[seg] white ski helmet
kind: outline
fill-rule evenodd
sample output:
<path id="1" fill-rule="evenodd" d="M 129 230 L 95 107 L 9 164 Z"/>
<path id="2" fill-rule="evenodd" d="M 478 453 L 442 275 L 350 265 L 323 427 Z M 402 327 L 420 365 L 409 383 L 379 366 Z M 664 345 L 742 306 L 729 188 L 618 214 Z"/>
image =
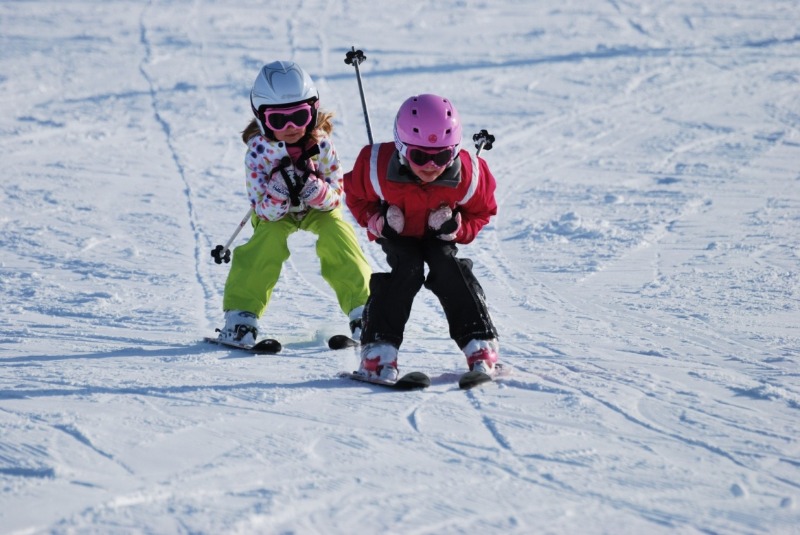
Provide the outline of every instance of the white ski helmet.
<path id="1" fill-rule="evenodd" d="M 250 96 L 252 111 L 263 134 L 274 139 L 272 131 L 267 125 L 264 118 L 264 109 L 269 108 L 282 108 L 289 107 L 306 102 L 311 105 L 312 119 L 307 128 L 307 134 L 315 127 L 319 95 L 317 88 L 308 73 L 301 68 L 297 63 L 290 61 L 275 61 L 262 67 L 253 85 Z"/>

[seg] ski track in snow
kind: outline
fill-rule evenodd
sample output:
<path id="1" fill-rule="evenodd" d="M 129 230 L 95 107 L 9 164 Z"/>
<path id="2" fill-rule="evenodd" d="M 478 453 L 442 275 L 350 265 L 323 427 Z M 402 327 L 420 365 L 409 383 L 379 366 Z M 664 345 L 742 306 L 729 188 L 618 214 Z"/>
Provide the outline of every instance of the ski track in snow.
<path id="1" fill-rule="evenodd" d="M 218 2 L 8 2 L 0 4 L 0 84 L 5 110 L 0 126 L 6 176 L 0 187 L 0 327 L 0 533 L 796 533 L 800 520 L 798 273 L 800 122 L 799 13 L 797 1 L 559 3 L 418 2 L 393 5 L 305 0 L 289 5 Z M 495 147 L 482 153 L 498 180 L 499 214 L 461 254 L 473 260 L 501 335 L 502 359 L 509 373 L 492 384 L 464 392 L 455 386 L 465 360 L 449 337 L 439 302 L 425 289 L 417 296 L 400 358 L 401 370 L 420 370 L 433 377 L 430 389 L 401 394 L 335 377 L 358 364 L 357 350 L 327 351 L 324 341 L 348 326 L 318 268 L 313 236 L 297 233 L 261 330 L 285 343 L 282 354 L 256 357 L 201 343 L 219 324 L 227 266 L 214 264 L 208 252 L 229 237 L 246 211 L 240 133 L 249 119 L 248 90 L 260 65 L 275 58 L 296 60 L 314 76 L 324 108 L 336 112 L 335 142 L 347 169 L 367 139 L 354 71 L 342 61 L 351 46 L 364 49 L 368 59 L 361 68 L 375 141 L 391 140 L 394 112 L 412 92 L 445 93 L 457 104 L 465 125 L 464 148 L 473 151 L 471 135 L 485 128 L 496 136 Z M 374 270 L 386 269 L 384 254 L 358 232 Z"/>

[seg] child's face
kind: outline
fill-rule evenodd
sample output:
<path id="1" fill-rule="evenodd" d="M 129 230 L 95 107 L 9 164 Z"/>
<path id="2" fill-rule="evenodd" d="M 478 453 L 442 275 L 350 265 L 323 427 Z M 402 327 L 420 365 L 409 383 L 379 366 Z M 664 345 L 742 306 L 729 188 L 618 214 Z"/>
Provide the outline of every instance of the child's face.
<path id="1" fill-rule="evenodd" d="M 308 102 L 304 102 L 290 107 L 272 109 L 267 107 L 263 111 L 263 119 L 266 127 L 272 130 L 273 134 L 277 140 L 291 144 L 295 143 L 301 140 L 305 134 L 306 128 L 310 123 L 313 118 L 313 111 L 311 106 Z"/>
<path id="2" fill-rule="evenodd" d="M 273 133 L 276 139 L 280 141 L 284 142 L 288 144 L 292 144 L 298 142 L 302 138 L 305 133 L 306 127 L 297 127 L 291 126 L 281 131 L 277 131 Z"/>
<path id="3" fill-rule="evenodd" d="M 425 183 L 429 183 L 435 180 L 445 171 L 446 167 L 439 167 L 429 160 L 424 166 L 419 166 L 413 162 L 409 162 L 409 165 L 413 173 Z"/>
<path id="4" fill-rule="evenodd" d="M 447 167 L 453 160 L 456 148 L 455 146 L 443 147 L 423 147 L 412 145 L 407 146 L 406 158 L 413 173 L 425 183 L 430 183 L 437 179 L 444 172 Z"/>

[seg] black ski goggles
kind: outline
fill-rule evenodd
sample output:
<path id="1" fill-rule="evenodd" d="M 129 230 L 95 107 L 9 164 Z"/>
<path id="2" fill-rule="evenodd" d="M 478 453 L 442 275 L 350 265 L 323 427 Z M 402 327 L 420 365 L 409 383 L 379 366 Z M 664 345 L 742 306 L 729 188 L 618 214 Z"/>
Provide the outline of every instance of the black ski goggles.
<path id="1" fill-rule="evenodd" d="M 307 102 L 294 107 L 278 109 L 267 109 L 263 112 L 265 124 L 272 130 L 276 132 L 280 132 L 285 130 L 292 126 L 298 128 L 304 128 L 311 122 L 312 114 L 311 107 Z"/>
<path id="2" fill-rule="evenodd" d="M 432 148 L 413 146 L 408 146 L 407 153 L 407 157 L 410 162 L 421 167 L 427 165 L 430 161 L 437 167 L 444 167 L 453 160 L 454 152 L 455 147 L 436 148 Z"/>

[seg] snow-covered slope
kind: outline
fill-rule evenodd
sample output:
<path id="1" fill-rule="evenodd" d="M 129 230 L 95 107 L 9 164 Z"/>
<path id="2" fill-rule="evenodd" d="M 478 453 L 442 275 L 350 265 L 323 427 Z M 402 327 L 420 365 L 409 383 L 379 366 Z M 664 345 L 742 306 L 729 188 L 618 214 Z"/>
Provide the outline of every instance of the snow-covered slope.
<path id="1" fill-rule="evenodd" d="M 797 533 L 800 507 L 800 315 L 800 5 L 796 0 L 547 2 L 453 0 L 392 2 L 306 0 L 294 3 L 219 0 L 118 2 L 44 0 L 0 3 L 0 142 L 4 172 L 0 188 L 0 533 Z M 249 121 L 248 90 L 261 64 L 277 59 L 295 59 L 317 79 L 324 107 L 336 113 L 335 141 L 347 169 L 367 139 L 355 73 L 343 60 L 351 45 L 364 50 L 363 79 L 375 140 L 390 140 L 393 115 L 405 97 L 426 91 L 446 95 L 457 104 L 468 135 L 487 128 L 498 140 L 484 156 L 498 179 L 499 214 L 462 256 L 473 258 L 501 335 L 502 359 L 512 374 L 501 382 L 464 393 L 454 383 L 466 364 L 448 335 L 438 301 L 427 291 L 418 296 L 401 353 L 401 370 L 420 369 L 434 378 L 425 392 L 393 393 L 335 377 L 358 364 L 355 352 L 325 350 L 331 320 L 347 324 L 319 271 L 311 235 L 293 235 L 292 252 L 261 328 L 286 343 L 280 355 L 252 357 L 201 343 L 221 322 L 222 291 L 229 266 L 214 264 L 208 251 L 231 235 L 247 209 L 239 133 Z M 375 271 L 386 267 L 379 248 L 358 233 Z"/>

